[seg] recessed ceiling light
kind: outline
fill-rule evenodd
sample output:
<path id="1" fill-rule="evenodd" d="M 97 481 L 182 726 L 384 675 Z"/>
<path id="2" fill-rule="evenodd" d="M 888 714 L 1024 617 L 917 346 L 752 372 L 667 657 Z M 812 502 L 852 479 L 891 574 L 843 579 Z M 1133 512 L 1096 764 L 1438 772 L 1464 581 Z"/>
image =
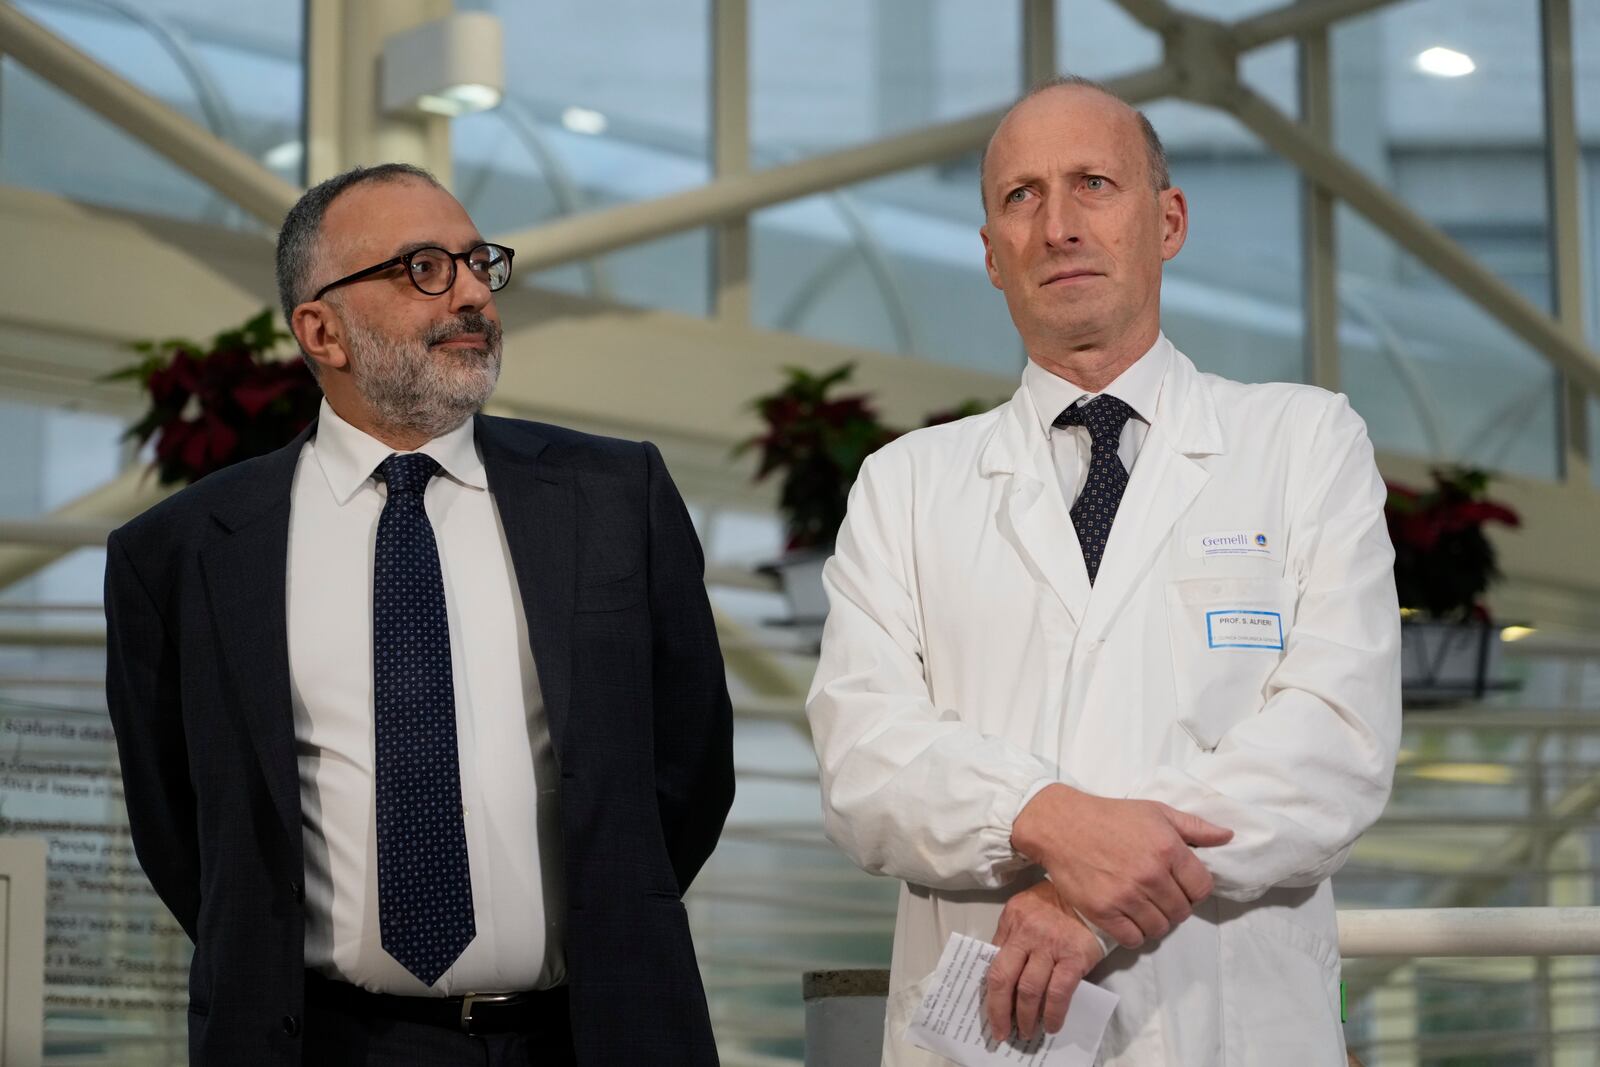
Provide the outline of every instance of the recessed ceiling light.
<path id="1" fill-rule="evenodd" d="M 1476 68 L 1474 61 L 1466 54 L 1445 47 L 1435 46 L 1425 50 L 1416 57 L 1415 62 L 1417 69 L 1425 73 L 1440 77 L 1459 77 L 1472 73 Z"/>
<path id="2" fill-rule="evenodd" d="M 262 162 L 270 168 L 287 170 L 299 167 L 304 155 L 304 144 L 299 139 L 281 143 L 263 152 Z"/>
<path id="3" fill-rule="evenodd" d="M 604 114 L 588 108 L 573 106 L 565 108 L 561 115 L 562 124 L 570 131 L 583 134 L 596 135 L 604 133 L 608 126 L 608 122 Z"/>

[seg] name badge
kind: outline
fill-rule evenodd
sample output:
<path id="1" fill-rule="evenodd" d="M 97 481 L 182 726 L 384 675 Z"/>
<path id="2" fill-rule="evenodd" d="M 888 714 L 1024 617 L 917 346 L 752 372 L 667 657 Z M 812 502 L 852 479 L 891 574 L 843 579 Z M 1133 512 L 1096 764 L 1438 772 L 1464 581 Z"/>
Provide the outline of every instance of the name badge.
<path id="1" fill-rule="evenodd" d="M 1276 535 L 1259 530 L 1220 531 L 1188 538 L 1188 553 L 1191 558 L 1236 557 L 1251 557 L 1274 561 L 1280 558 Z"/>
<path id="2" fill-rule="evenodd" d="M 1277 611 L 1241 610 L 1213 610 L 1205 613 L 1208 644 L 1210 648 L 1237 648 L 1282 651 L 1284 647 L 1282 616 Z"/>

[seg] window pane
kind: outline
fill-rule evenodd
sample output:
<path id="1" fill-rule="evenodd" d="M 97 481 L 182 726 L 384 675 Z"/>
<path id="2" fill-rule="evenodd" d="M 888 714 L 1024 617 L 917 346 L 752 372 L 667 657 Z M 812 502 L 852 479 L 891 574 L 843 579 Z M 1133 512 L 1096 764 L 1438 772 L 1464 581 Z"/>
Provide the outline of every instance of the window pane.
<path id="1" fill-rule="evenodd" d="M 1015 4 L 974 4 L 964 0 L 818 0 L 804 4 L 781 0 L 750 0 L 750 122 L 755 164 L 760 167 L 880 138 L 1005 105 L 1017 94 L 1021 83 L 1019 6 Z"/>
<path id="2" fill-rule="evenodd" d="M 754 271 L 758 324 L 830 341 L 915 355 L 1008 376 L 1018 373 L 1025 358 L 1002 296 L 987 281 L 978 231 L 983 222 L 974 158 L 873 181 L 764 211 L 756 216 Z M 1303 367 L 1297 175 L 1230 118 L 1185 104 L 1161 103 L 1146 109 L 1168 145 L 1175 181 L 1190 195 L 1191 231 L 1187 246 L 1166 268 L 1162 319 L 1172 339 L 1205 369 L 1243 380 L 1299 380 Z"/>
<path id="3" fill-rule="evenodd" d="M 1184 248 L 1165 268 L 1162 301 L 1164 327 L 1172 341 L 1204 370 L 1242 381 L 1299 381 L 1304 377 L 1299 173 L 1264 147 L 1250 132 L 1222 112 L 1174 101 L 1162 101 L 1144 108 L 1167 147 L 1173 182 L 1187 194 L 1191 230 Z"/>
<path id="4" fill-rule="evenodd" d="M 1336 141 L 1346 156 L 1540 307 L 1549 307 L 1542 78 L 1538 0 L 1413 0 L 1337 24 L 1333 36 Z M 1361 260 L 1362 244 L 1341 245 L 1341 258 Z"/>
<path id="5" fill-rule="evenodd" d="M 978 232 L 983 222 L 974 156 L 946 165 L 919 169 L 768 209 L 755 215 L 753 258 L 755 313 L 758 325 L 839 343 L 903 353 L 1009 376 L 1020 372 L 1023 356 L 1003 299 L 987 280 Z"/>
<path id="6" fill-rule="evenodd" d="M 1367 421 L 1376 446 L 1443 462 L 1462 463 L 1549 479 L 1557 475 L 1556 390 L 1553 369 L 1540 355 L 1373 228 L 1341 206 L 1337 215 L 1340 256 L 1340 347 L 1345 391 Z"/>
<path id="7" fill-rule="evenodd" d="M 656 198 L 704 184 L 708 180 L 709 64 L 709 0 L 633 0 L 608 7 L 605 18 L 596 18 L 594 6 L 569 0 L 537 4 L 477 0 L 456 6 L 492 12 L 503 23 L 508 61 L 506 98 L 498 109 L 457 119 L 451 127 L 455 185 L 465 207 L 485 233 L 505 234 L 599 208 Z M 705 314 L 709 302 L 709 243 L 702 229 L 514 280 L 624 303 Z"/>
<path id="8" fill-rule="evenodd" d="M 135 5 L 105 5 L 54 0 L 24 0 L 17 5 L 22 12 L 224 140 L 260 160 L 291 183 L 299 184 L 303 151 L 302 112 L 303 53 L 301 0 L 217 3 L 206 0 L 153 0 Z M 9 58 L 0 67 L 0 182 L 46 190 L 91 203 L 253 229 L 256 223 L 219 195 Z"/>
<path id="9" fill-rule="evenodd" d="M 1145 28 L 1111 0 L 1057 0 L 1057 53 L 1065 73 L 1098 79 L 1104 79 L 1153 66 L 1162 61 L 1162 44 L 1159 35 Z"/>

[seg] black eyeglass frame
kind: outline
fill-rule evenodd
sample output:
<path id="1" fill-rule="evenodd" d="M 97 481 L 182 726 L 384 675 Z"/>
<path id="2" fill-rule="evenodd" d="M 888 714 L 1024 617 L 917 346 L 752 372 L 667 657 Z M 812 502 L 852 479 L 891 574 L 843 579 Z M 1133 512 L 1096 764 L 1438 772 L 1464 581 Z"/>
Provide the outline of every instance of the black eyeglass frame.
<path id="1" fill-rule="evenodd" d="M 403 264 L 406 276 L 416 290 L 428 296 L 440 296 L 451 291 L 457 278 L 457 262 L 466 262 L 473 253 L 485 248 L 498 251 L 505 259 L 507 266 L 505 280 L 497 287 L 484 280 L 491 292 L 498 292 L 508 284 L 511 277 L 515 252 L 513 248 L 489 242 L 481 242 L 462 252 L 453 253 L 439 246 L 424 246 L 348 275 L 324 286 L 312 297 L 312 301 L 320 300 L 328 291 L 369 277 Z M 434 294 L 424 290 L 412 271 L 412 259 L 425 252 L 436 252 L 444 255 L 450 266 L 450 274 L 444 287 Z"/>

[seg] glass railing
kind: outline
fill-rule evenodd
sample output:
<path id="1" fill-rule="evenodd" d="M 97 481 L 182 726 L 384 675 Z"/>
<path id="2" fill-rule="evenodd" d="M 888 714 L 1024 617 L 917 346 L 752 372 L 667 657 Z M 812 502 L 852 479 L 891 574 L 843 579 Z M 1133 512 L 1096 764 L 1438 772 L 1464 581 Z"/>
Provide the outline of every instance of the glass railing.
<path id="1" fill-rule="evenodd" d="M 48 842 L 44 990 L 45 1062 L 163 1067 L 186 1059 L 190 943 L 147 883 L 132 850 L 111 728 L 103 709 L 78 709 L 0 699 L 0 834 L 42 838 Z"/>

